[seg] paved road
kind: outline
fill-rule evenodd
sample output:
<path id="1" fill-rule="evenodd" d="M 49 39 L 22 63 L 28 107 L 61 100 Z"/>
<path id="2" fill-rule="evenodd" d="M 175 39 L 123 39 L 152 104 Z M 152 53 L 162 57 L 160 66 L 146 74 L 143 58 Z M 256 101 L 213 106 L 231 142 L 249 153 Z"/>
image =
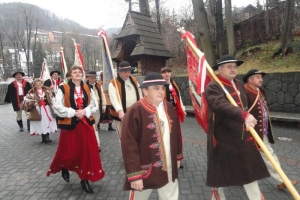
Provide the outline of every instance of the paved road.
<path id="1" fill-rule="evenodd" d="M 122 190 L 125 174 L 118 140 L 116 132 L 112 132 L 106 131 L 108 125 L 101 125 L 100 137 L 102 146 L 101 158 L 106 174 L 105 178 L 97 182 L 91 184 L 96 194 L 87 194 L 83 192 L 80 186 L 78 176 L 71 172 L 70 183 L 65 182 L 58 173 L 47 178 L 45 175 L 56 150 L 58 142 L 58 132 L 51 136 L 53 141 L 50 145 L 40 144 L 41 137 L 35 136 L 29 136 L 28 131 L 19 132 L 11 105 L 0 105 L 0 199 L 5 200 L 62 200 L 66 199 L 71 200 L 92 199 L 119 200 L 128 199 L 128 192 Z M 182 126 L 184 145 L 184 158 L 183 162 L 184 168 L 179 170 L 180 200 L 202 200 L 211 198 L 211 189 L 205 185 L 206 171 L 206 136 L 193 117 L 191 115 Z M 278 140 L 274 148 L 279 158 L 285 173 L 292 179 L 300 180 L 300 131 L 296 128 L 274 126 L 276 136 L 292 138 L 291 142 Z M 281 200 L 293 199 L 287 190 L 281 191 L 276 189 L 270 178 L 259 181 L 260 186 L 262 191 L 268 200 Z M 242 187 L 229 187 L 225 192 L 228 200 L 242 200 L 247 199 L 244 191 Z M 151 200 L 157 199 L 157 194 L 154 192 L 151 196 Z M 297 191 L 300 191 L 300 183 L 296 187 Z"/>

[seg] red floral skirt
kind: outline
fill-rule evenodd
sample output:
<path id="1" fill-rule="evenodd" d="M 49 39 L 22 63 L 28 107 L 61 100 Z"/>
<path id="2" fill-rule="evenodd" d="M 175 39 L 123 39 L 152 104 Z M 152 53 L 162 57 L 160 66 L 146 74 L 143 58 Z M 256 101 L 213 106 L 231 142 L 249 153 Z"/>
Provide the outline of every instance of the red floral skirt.
<path id="1" fill-rule="evenodd" d="M 71 130 L 61 129 L 59 142 L 58 146 L 57 151 L 46 175 L 54 174 L 60 172 L 63 168 L 77 173 L 81 180 L 89 180 L 93 182 L 97 181 L 103 178 L 105 174 L 101 162 L 96 139 L 93 127 L 84 123 L 81 120 L 76 126 L 76 128 Z"/>

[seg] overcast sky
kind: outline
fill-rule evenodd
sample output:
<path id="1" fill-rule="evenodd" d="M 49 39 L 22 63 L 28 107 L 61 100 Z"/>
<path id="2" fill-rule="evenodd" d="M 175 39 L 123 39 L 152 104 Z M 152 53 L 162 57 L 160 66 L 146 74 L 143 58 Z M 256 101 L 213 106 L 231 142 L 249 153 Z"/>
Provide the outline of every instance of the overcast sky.
<path id="1" fill-rule="evenodd" d="M 78 1 L 62 0 L 0 0 L 0 3 L 16 2 L 20 2 L 32 4 L 36 5 L 44 9 L 48 10 L 61 17 L 70 19 L 77 22 L 81 25 L 88 28 L 96 28 L 96 29 L 101 27 L 105 29 L 112 27 L 121 27 L 123 24 L 125 16 L 128 10 L 128 3 L 125 2 L 125 0 L 82 0 Z M 172 11 L 173 7 L 175 10 L 179 9 L 184 6 L 192 0 L 165 0 Z M 246 6 L 251 3 L 255 6 L 256 0 L 243 1 L 241 0 L 232 0 L 232 4 L 238 6 Z"/>

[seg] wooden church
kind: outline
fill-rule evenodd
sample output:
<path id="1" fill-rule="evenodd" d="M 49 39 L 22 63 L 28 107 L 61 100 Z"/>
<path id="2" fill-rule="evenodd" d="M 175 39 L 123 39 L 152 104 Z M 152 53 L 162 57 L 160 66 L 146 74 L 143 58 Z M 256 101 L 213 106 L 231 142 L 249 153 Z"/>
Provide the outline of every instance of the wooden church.
<path id="1" fill-rule="evenodd" d="M 166 60 L 173 57 L 166 47 L 159 32 L 157 30 L 156 25 L 152 20 L 150 16 L 137 12 L 133 11 L 129 11 L 127 14 L 126 19 L 120 32 L 115 38 L 117 41 L 117 45 L 115 50 L 111 58 L 116 62 L 118 67 L 120 62 L 124 61 L 128 61 L 132 67 L 138 67 L 138 73 L 144 75 L 152 71 L 159 72 L 162 67 L 165 67 Z"/>

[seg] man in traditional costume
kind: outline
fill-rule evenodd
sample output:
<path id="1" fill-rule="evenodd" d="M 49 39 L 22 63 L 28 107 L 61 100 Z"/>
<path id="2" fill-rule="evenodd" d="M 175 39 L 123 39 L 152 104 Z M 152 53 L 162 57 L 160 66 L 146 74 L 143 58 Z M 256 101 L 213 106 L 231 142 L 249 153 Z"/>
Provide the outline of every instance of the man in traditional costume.
<path id="1" fill-rule="evenodd" d="M 86 82 L 93 91 L 96 99 L 97 100 L 99 109 L 93 114 L 95 121 L 95 125 L 94 125 L 99 151 L 101 151 L 100 145 L 100 141 L 98 133 L 98 130 L 96 125 L 99 123 L 100 117 L 105 111 L 106 107 L 106 101 L 105 96 L 103 92 L 102 83 L 101 81 L 96 81 L 96 75 L 97 75 L 95 71 L 91 71 L 86 75 L 87 79 L 87 82 Z"/>
<path id="2" fill-rule="evenodd" d="M 115 78 L 109 83 L 108 90 L 110 99 L 113 107 L 110 111 L 112 118 L 115 120 L 116 128 L 120 139 L 122 127 L 122 121 L 127 109 L 141 98 L 141 90 L 139 89 L 139 85 L 136 78 L 130 75 L 132 69 L 133 71 L 134 67 L 131 67 L 129 62 L 125 61 L 124 61 L 119 64 L 119 65 L 117 78 Z"/>
<path id="3" fill-rule="evenodd" d="M 184 122 L 184 119 L 186 115 L 185 108 L 185 106 L 183 105 L 180 93 L 180 90 L 177 84 L 171 77 L 171 69 L 168 67 L 164 67 L 161 69 L 161 73 L 163 77 L 169 85 L 170 86 L 166 87 L 165 94 L 165 100 L 166 100 L 172 104 L 176 112 L 178 118 L 178 122 L 181 132 L 181 129 L 180 122 Z M 183 168 L 183 165 L 181 165 L 180 168 Z"/>
<path id="4" fill-rule="evenodd" d="M 82 189 L 88 193 L 94 193 L 94 192 L 89 183 L 89 181 L 95 182 L 103 178 L 105 173 L 102 167 L 100 156 L 98 151 L 97 142 L 93 125 L 95 121 L 92 115 L 98 108 L 98 103 L 95 98 L 94 93 L 89 87 L 89 86 L 82 81 L 83 75 L 83 69 L 78 66 L 74 66 L 70 69 L 71 77 L 70 81 L 60 86 L 56 96 L 54 107 L 53 107 L 56 114 L 60 117 L 58 120 L 58 126 L 61 130 L 57 151 L 46 175 L 54 174 L 62 171 L 62 178 L 69 183 L 69 171 L 76 172 L 81 180 L 80 182 Z"/>
<path id="5" fill-rule="evenodd" d="M 59 78 L 60 74 L 60 72 L 58 71 L 51 71 L 50 74 L 51 78 L 46 80 L 44 83 L 45 86 L 49 87 L 53 94 L 55 96 L 58 90 L 60 85 L 63 81 L 63 80 Z"/>
<path id="6" fill-rule="evenodd" d="M 15 79 L 16 80 L 9 84 L 4 102 L 11 103 L 12 103 L 13 108 L 16 113 L 16 117 L 17 123 L 19 126 L 19 132 L 23 131 L 22 111 L 23 109 L 23 100 L 25 96 L 31 88 L 31 84 L 27 81 L 22 78 L 25 74 L 23 72 L 17 71 L 19 72 L 16 72 L 11 76 L 15 78 Z M 30 130 L 30 123 L 28 119 L 27 120 L 27 128 L 29 132 Z M 26 117 L 28 117 L 29 113 L 25 111 Z"/>
<path id="7" fill-rule="evenodd" d="M 265 91 L 262 87 L 263 81 L 263 77 L 266 73 L 256 69 L 251 69 L 246 74 L 243 79 L 245 86 L 248 102 L 249 111 L 258 121 L 255 127 L 256 131 L 272 156 L 280 167 L 280 164 L 276 155 L 270 144 L 274 144 L 275 142 L 272 129 L 268 106 L 267 103 L 267 99 Z M 260 151 L 262 157 L 266 165 L 271 176 L 276 184 L 278 189 L 282 189 L 287 188 L 283 181 L 275 170 L 273 166 L 269 160 L 266 156 L 263 151 Z M 297 181 L 291 179 L 291 184 L 293 185 L 297 184 Z"/>
<path id="8" fill-rule="evenodd" d="M 178 168 L 180 165 L 180 161 L 183 157 L 182 152 L 182 144 L 179 126 L 177 116 L 172 104 L 164 100 L 165 88 L 168 84 L 159 73 L 151 72 L 145 78 L 141 87 L 143 91 L 144 98 L 135 103 L 128 109 L 124 118 L 121 137 L 121 146 L 126 174 L 126 178 L 124 186 L 124 190 L 130 190 L 129 200 L 148 200 L 153 189 L 157 189 L 158 195 L 160 200 L 178 200 L 179 193 L 178 190 Z"/>
<path id="9" fill-rule="evenodd" d="M 237 74 L 237 67 L 243 63 L 243 61 L 238 61 L 233 56 L 227 55 L 223 55 L 220 59 L 218 64 L 212 68 L 219 71 L 218 77 L 234 100 L 238 106 L 232 105 L 228 100 L 221 86 L 214 80 L 209 83 L 205 90 L 205 95 L 207 99 L 208 107 L 208 117 L 207 154 L 207 185 L 213 188 L 213 199 L 226 199 L 222 187 L 235 186 L 243 186 L 249 199 L 252 200 L 260 200 L 262 199 L 257 180 L 269 177 L 269 173 L 256 145 L 255 141 L 251 134 L 247 131 L 249 126 L 254 127 L 258 121 L 247 111 L 247 96 L 243 84 L 235 78 Z"/>

